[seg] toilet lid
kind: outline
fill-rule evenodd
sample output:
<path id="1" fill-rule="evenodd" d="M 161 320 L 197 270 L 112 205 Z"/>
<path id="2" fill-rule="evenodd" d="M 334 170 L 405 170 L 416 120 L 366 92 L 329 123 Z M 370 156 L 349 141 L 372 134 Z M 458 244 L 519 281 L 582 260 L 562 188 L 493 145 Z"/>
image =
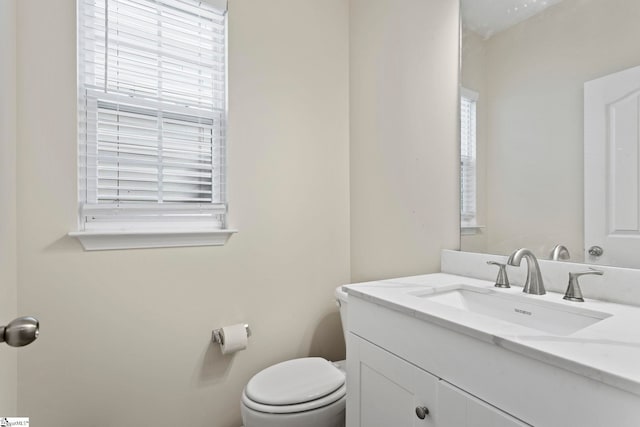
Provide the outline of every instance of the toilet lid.
<path id="1" fill-rule="evenodd" d="M 245 389 L 246 396 L 254 402 L 266 405 L 294 405 L 319 399 L 336 391 L 345 383 L 345 374 L 325 359 L 316 357 L 290 360 L 268 367 L 254 376 L 248 383 Z"/>

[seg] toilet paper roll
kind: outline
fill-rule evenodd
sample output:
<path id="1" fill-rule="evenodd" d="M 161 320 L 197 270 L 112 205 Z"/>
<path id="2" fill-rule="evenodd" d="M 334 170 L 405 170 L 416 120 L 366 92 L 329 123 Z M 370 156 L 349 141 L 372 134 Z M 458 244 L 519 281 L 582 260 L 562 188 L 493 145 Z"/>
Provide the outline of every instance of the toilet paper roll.
<path id="1" fill-rule="evenodd" d="M 232 353 L 246 349 L 248 341 L 247 331 L 244 324 L 238 324 L 227 326 L 221 328 L 221 346 L 222 354 L 227 354 Z"/>

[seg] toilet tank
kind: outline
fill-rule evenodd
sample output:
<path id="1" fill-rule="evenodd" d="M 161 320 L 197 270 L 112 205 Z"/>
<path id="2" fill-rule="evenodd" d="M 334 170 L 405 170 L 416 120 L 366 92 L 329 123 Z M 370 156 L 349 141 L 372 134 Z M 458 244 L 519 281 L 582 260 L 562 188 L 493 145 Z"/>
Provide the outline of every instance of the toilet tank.
<path id="1" fill-rule="evenodd" d="M 343 331 L 346 340 L 347 334 L 347 301 L 348 297 L 347 293 L 342 290 L 342 286 L 338 286 L 335 291 L 336 302 L 340 309 L 340 314 Z"/>

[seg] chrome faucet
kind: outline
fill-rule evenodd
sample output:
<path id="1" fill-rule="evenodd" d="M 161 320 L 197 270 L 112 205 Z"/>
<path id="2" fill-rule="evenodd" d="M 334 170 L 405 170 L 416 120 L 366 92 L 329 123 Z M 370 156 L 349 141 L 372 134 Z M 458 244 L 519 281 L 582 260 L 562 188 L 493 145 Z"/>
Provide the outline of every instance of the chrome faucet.
<path id="1" fill-rule="evenodd" d="M 550 255 L 550 259 L 556 261 L 565 261 L 570 260 L 570 254 L 568 250 L 565 245 L 557 244 L 553 249 Z"/>
<path id="2" fill-rule="evenodd" d="M 525 258 L 527 262 L 527 275 L 523 290 L 524 293 L 539 295 L 544 295 L 546 292 L 544 286 L 543 281 L 538 262 L 534 254 L 529 249 L 521 248 L 514 252 L 507 260 L 507 264 L 511 266 L 520 266 L 522 258 Z"/>

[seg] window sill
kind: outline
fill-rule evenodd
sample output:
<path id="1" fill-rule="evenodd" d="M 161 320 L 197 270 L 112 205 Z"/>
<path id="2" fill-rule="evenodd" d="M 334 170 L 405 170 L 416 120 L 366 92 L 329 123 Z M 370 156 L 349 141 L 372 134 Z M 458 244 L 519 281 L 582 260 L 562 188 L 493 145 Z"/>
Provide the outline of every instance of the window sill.
<path id="1" fill-rule="evenodd" d="M 462 225 L 460 229 L 460 231 L 461 235 L 465 236 L 466 235 L 473 235 L 480 234 L 485 227 L 486 226 L 480 225 Z"/>
<path id="2" fill-rule="evenodd" d="M 156 248 L 201 246 L 223 246 L 237 230 L 227 229 L 229 230 L 151 230 L 129 231 L 116 230 L 100 231 L 81 231 L 68 233 L 69 236 L 78 239 L 86 251 Z"/>

